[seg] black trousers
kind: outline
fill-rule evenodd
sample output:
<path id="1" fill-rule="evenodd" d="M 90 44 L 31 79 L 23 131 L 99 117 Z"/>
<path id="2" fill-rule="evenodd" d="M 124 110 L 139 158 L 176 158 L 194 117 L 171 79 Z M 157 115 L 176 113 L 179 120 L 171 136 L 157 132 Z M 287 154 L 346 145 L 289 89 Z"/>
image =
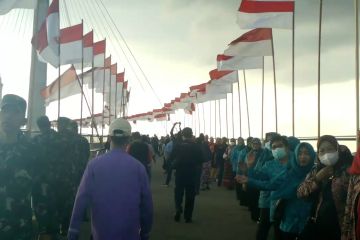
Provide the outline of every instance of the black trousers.
<path id="1" fill-rule="evenodd" d="M 192 219 L 192 215 L 193 213 L 195 200 L 196 190 L 196 184 L 195 180 L 194 182 L 187 180 L 182 179 L 177 177 L 175 180 L 175 185 L 176 183 L 175 190 L 175 203 L 176 211 L 181 213 L 183 211 L 182 202 L 183 204 L 184 193 L 185 195 L 185 199 L 184 218 L 187 219 Z"/>
<path id="2" fill-rule="evenodd" d="M 271 226 L 270 219 L 270 209 L 268 208 L 261 208 L 260 211 L 260 216 L 259 221 L 260 219 L 257 229 L 256 236 L 256 240 L 267 240 L 268 238 L 269 231 Z"/>
<path id="3" fill-rule="evenodd" d="M 169 185 L 169 184 L 171 181 L 173 170 L 172 166 L 168 166 L 167 169 L 166 181 L 165 184 L 168 185 Z"/>

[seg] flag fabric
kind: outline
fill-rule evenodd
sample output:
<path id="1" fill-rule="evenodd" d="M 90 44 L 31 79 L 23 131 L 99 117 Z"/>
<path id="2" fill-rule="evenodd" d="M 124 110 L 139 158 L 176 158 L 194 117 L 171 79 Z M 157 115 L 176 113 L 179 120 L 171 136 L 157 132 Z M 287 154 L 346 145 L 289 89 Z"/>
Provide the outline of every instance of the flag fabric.
<path id="1" fill-rule="evenodd" d="M 65 65 L 69 64 L 80 63 L 82 62 L 83 54 L 83 23 L 76 25 L 70 27 L 64 28 L 60 30 L 60 65 Z"/>
<path id="2" fill-rule="evenodd" d="M 167 121 L 168 119 L 168 115 L 163 113 L 162 114 L 158 114 L 154 116 L 155 120 L 158 121 Z"/>
<path id="3" fill-rule="evenodd" d="M 230 70 L 236 70 L 255 69 L 261 69 L 263 66 L 263 57 L 253 57 L 233 56 L 229 56 L 221 54 L 222 55 L 217 55 L 217 68 L 219 71 Z"/>
<path id="4" fill-rule="evenodd" d="M 35 9 L 37 5 L 37 0 L 1 0 L 0 3 L 0 15 L 2 15 L 6 14 L 13 9 Z"/>
<path id="5" fill-rule="evenodd" d="M 106 40 L 102 40 L 102 41 L 97 42 L 93 44 L 94 66 L 95 67 L 104 67 L 105 65 L 104 61 L 105 57 L 106 44 Z"/>
<path id="6" fill-rule="evenodd" d="M 80 93 L 81 89 L 78 81 L 78 77 L 75 69 L 72 65 L 68 70 L 65 71 L 62 75 L 41 91 L 41 94 L 45 101 L 46 105 L 50 104 L 51 102 L 56 101 L 58 100 L 59 84 L 59 80 L 60 82 L 60 99 L 63 99 Z"/>
<path id="7" fill-rule="evenodd" d="M 83 36 L 83 67 L 85 68 L 90 67 L 92 66 L 93 56 L 93 31 L 91 31 L 89 32 Z M 80 69 L 82 68 L 82 64 L 80 63 L 76 63 L 78 64 L 74 64 L 74 65 L 76 69 Z"/>
<path id="8" fill-rule="evenodd" d="M 193 115 L 192 114 L 195 110 L 195 105 L 194 103 L 190 103 L 184 108 L 184 112 L 187 114 Z"/>
<path id="9" fill-rule="evenodd" d="M 272 29 L 268 28 L 258 28 L 247 32 L 241 36 L 230 43 L 228 47 L 224 52 L 224 55 L 241 57 L 272 56 Z"/>
<path id="10" fill-rule="evenodd" d="M 232 84 L 223 84 L 217 85 L 219 84 L 214 84 L 212 80 L 211 83 L 207 85 L 206 86 L 206 94 L 211 98 L 212 95 L 222 94 L 231 93 L 232 91 Z"/>
<path id="11" fill-rule="evenodd" d="M 39 60 L 50 64 L 55 67 L 59 66 L 59 43 L 60 29 L 59 8 L 59 4 L 58 0 L 53 0 L 51 4 L 48 9 L 47 16 L 41 26 L 37 34 L 33 37 L 32 42 L 33 45 L 36 49 L 38 54 Z"/>
<path id="12" fill-rule="evenodd" d="M 238 75 L 237 71 L 232 70 L 220 71 L 216 69 L 215 69 L 209 72 L 209 74 L 212 81 L 211 80 L 211 84 L 216 85 L 230 84 L 238 82 Z"/>
<path id="13" fill-rule="evenodd" d="M 237 22 L 240 27 L 245 29 L 260 28 L 273 28 L 292 29 L 293 25 L 294 0 L 243 0 L 240 5 L 237 16 Z"/>

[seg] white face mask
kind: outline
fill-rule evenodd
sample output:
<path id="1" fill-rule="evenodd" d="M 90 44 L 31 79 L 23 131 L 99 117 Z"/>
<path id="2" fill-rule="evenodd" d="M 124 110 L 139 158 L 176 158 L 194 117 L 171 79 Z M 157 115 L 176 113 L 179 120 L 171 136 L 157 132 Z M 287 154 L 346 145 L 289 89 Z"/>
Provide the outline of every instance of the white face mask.
<path id="1" fill-rule="evenodd" d="M 265 146 L 264 147 L 269 150 L 273 150 L 271 148 L 270 142 L 265 143 Z"/>
<path id="2" fill-rule="evenodd" d="M 322 164 L 326 166 L 331 166 L 335 165 L 338 161 L 339 157 L 339 153 L 337 151 L 332 153 L 327 153 L 322 156 L 319 156 L 319 159 Z"/>

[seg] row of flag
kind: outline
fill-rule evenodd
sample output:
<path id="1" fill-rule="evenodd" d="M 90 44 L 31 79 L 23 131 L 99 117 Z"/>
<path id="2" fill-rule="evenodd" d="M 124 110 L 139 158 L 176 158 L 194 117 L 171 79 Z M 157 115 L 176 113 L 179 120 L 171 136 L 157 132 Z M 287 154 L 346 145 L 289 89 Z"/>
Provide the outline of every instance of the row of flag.
<path id="1" fill-rule="evenodd" d="M 130 92 L 128 89 L 128 81 L 125 81 L 125 70 L 118 72 L 117 63 L 112 62 L 111 55 L 106 58 L 106 39 L 94 43 L 94 34 L 93 30 L 89 32 L 85 33 L 83 23 L 64 28 L 60 28 L 59 0 L 53 0 L 48 9 L 47 15 L 37 34 L 32 38 L 32 44 L 36 49 L 39 60 L 52 65 L 53 67 L 58 68 L 63 65 L 72 65 L 49 85 L 42 90 L 41 94 L 45 101 L 46 105 L 56 101 L 72 96 L 83 93 L 85 87 L 97 93 L 103 94 L 103 113 L 91 113 L 93 116 L 104 115 L 103 118 L 111 118 L 111 116 L 119 116 L 121 112 L 125 111 L 125 105 L 129 102 Z M 76 70 L 91 68 L 87 71 L 78 75 Z"/>
<path id="2" fill-rule="evenodd" d="M 209 72 L 210 80 L 204 83 L 189 87 L 189 92 L 181 94 L 169 103 L 166 103 L 162 109 L 155 109 L 149 112 L 137 114 L 128 117 L 128 119 L 135 122 L 139 120 L 169 120 L 169 114 L 173 113 L 177 110 L 182 109 L 187 113 L 191 114 L 195 109 L 195 104 L 202 103 L 215 100 L 226 99 L 228 93 L 232 93 L 233 89 L 233 84 L 238 82 L 238 70 L 257 69 L 262 69 L 264 66 L 264 57 L 269 56 L 274 56 L 272 28 L 292 29 L 293 23 L 293 15 L 295 6 L 294 0 L 243 0 L 238 10 L 237 22 L 242 29 L 252 29 L 231 42 L 222 54 L 217 54 L 217 68 Z"/>

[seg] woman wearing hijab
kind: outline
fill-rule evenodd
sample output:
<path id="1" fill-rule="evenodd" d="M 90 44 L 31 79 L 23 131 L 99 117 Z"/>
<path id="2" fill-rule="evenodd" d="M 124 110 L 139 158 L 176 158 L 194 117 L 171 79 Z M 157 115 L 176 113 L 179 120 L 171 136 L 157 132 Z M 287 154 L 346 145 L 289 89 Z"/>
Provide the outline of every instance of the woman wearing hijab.
<path id="1" fill-rule="evenodd" d="M 312 202 L 297 198 L 297 188 L 302 182 L 313 167 L 316 155 L 313 148 L 309 143 L 304 142 L 297 145 L 295 149 L 295 158 L 291 159 L 291 168 L 284 174 L 280 176 L 274 181 L 279 183 L 277 190 L 272 192 L 271 199 L 279 202 L 278 208 L 281 204 L 283 210 L 281 215 L 277 221 L 280 221 L 280 227 L 282 238 L 284 240 L 295 240 L 302 231 L 310 214 Z"/>
<path id="2" fill-rule="evenodd" d="M 281 182 L 288 180 L 283 178 L 284 174 L 291 168 L 291 163 L 294 157 L 292 152 L 289 149 L 287 137 L 278 135 L 273 137 L 270 143 L 274 160 L 267 158 L 263 159 L 266 161 L 260 161 L 255 158 L 253 154 L 249 153 L 247 157 L 248 173 L 247 171 L 248 176 L 243 175 L 237 176 L 237 180 L 239 183 L 246 184 L 248 190 L 253 189 L 260 190 L 261 192 L 259 199 L 259 208 L 261 209 L 260 218 L 256 235 L 256 240 L 264 240 L 268 239 L 269 230 L 274 220 L 275 201 L 271 199 L 271 192 L 279 189 Z M 279 229 L 279 224 L 274 224 L 274 235 L 277 240 L 282 238 Z M 261 146 L 260 143 L 253 145 L 253 150 L 258 148 L 256 146 Z M 262 151 L 266 151 L 262 149 Z"/>
<path id="3" fill-rule="evenodd" d="M 360 240 L 360 218 L 359 220 L 360 212 L 360 203 L 359 199 L 360 187 L 360 148 L 359 148 L 354 158 L 352 165 L 348 171 L 351 175 L 349 183 L 348 193 L 346 206 L 345 210 L 344 225 L 344 229 L 342 233 L 342 239 L 353 240 Z"/>
<path id="4" fill-rule="evenodd" d="M 223 186 L 230 190 L 232 190 L 234 187 L 234 178 L 232 170 L 232 164 L 231 159 L 233 154 L 233 150 L 235 149 L 236 144 L 236 140 L 233 138 L 230 139 L 230 144 L 227 148 L 225 152 L 223 157 L 224 159 L 224 169 Z"/>
<path id="5" fill-rule="evenodd" d="M 318 163 L 307 176 L 304 182 L 300 184 L 297 192 L 298 198 L 307 198 L 313 200 L 315 205 L 311 213 L 311 218 L 312 224 L 307 225 L 301 239 L 332 240 L 337 240 L 341 238 L 345 208 L 349 179 L 348 168 L 351 164 L 352 158 L 350 151 L 346 146 L 340 146 L 334 136 L 327 135 L 320 137 L 317 144 L 318 152 Z"/>

